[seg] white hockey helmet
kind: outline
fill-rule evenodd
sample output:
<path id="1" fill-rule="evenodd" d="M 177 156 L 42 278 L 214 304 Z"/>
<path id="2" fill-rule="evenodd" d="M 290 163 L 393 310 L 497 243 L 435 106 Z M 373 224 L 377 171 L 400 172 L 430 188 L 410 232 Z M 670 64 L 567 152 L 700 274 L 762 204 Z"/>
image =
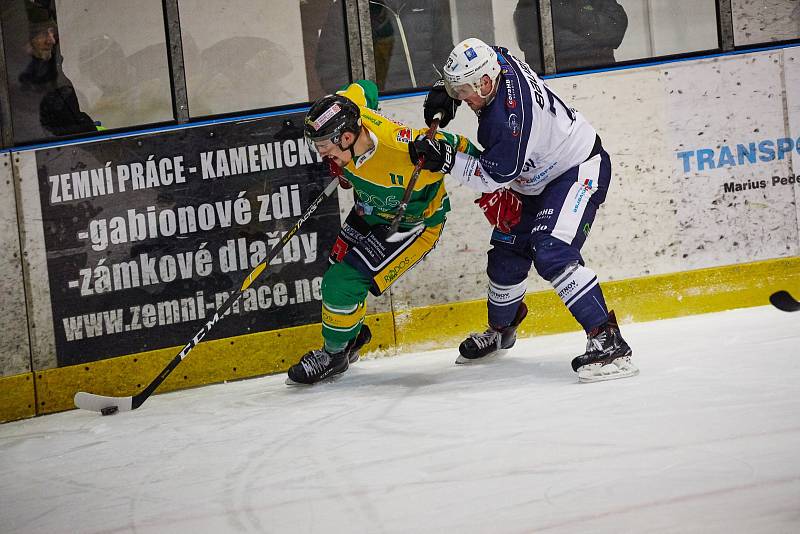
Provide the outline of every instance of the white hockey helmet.
<path id="1" fill-rule="evenodd" d="M 501 71 L 496 53 L 493 48 L 477 38 L 468 38 L 457 45 L 450 54 L 443 70 L 443 76 L 448 94 L 453 98 L 460 100 L 474 92 L 484 99 L 492 92 L 485 94 L 481 93 L 480 85 L 482 77 L 487 74 L 492 80 L 494 85 Z"/>

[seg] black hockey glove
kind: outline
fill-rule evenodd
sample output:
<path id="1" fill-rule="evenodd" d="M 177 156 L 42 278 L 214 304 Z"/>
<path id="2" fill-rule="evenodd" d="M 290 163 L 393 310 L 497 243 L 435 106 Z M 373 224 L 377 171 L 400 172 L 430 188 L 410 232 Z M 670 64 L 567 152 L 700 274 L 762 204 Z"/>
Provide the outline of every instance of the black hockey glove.
<path id="1" fill-rule="evenodd" d="M 462 101 L 454 99 L 448 95 L 445 88 L 444 82 L 441 78 L 433 86 L 427 95 L 424 104 L 424 118 L 427 125 L 430 126 L 433 119 L 437 113 L 442 112 L 442 117 L 438 126 L 445 127 L 454 117 L 458 107 Z"/>
<path id="2" fill-rule="evenodd" d="M 455 149 L 451 145 L 440 139 L 429 139 L 427 136 L 420 134 L 413 142 L 408 144 L 411 161 L 416 165 L 421 157 L 424 157 L 422 168 L 434 172 L 449 173 L 452 169 L 455 162 Z"/>

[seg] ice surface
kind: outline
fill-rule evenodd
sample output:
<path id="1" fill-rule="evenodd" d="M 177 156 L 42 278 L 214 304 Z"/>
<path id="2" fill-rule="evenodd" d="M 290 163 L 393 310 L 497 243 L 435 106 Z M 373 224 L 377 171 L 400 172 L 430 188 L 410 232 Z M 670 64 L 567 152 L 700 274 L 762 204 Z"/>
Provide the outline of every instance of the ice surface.
<path id="1" fill-rule="evenodd" d="M 282 375 L 154 396 L 136 411 L 105 417 L 79 410 L 0 425 L 0 533 L 193 532 L 387 533 L 646 532 L 800 532 L 800 315 L 765 307 L 622 326 L 642 373 L 637 377 L 593 384 L 578 384 L 569 362 L 586 344 L 581 333 L 525 339 L 489 365 L 454 366 L 455 349 L 360 361 L 336 382 L 305 388 L 287 388 Z"/>

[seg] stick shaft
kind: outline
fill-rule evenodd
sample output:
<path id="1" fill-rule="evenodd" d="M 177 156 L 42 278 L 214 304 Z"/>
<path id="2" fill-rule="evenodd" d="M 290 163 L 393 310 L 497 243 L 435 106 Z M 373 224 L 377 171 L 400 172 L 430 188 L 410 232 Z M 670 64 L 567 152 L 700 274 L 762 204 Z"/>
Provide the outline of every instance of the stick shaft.
<path id="1" fill-rule="evenodd" d="M 397 211 L 391 223 L 389 235 L 396 233 L 403 218 L 415 185 L 424 164 L 424 156 L 420 156 L 407 185 Z M 442 117 L 442 113 L 437 113 L 431 123 L 430 127 L 426 133 L 426 137 L 432 139 L 437 132 L 439 123 Z"/>
<path id="2" fill-rule="evenodd" d="M 335 191 L 338 185 L 338 177 L 335 177 L 312 203 L 295 224 L 272 248 L 265 259 L 256 266 L 247 276 L 240 287 L 231 295 L 222 304 L 214 313 L 213 317 L 204 323 L 200 329 L 143 391 L 131 397 L 102 397 L 81 392 L 76 395 L 76 399 L 81 398 L 85 399 L 81 407 L 85 407 L 92 406 L 92 402 L 108 405 L 114 400 L 118 400 L 123 409 L 127 407 L 126 403 L 130 399 L 130 409 L 136 409 L 141 405 L 188 355 L 193 348 L 206 336 L 225 314 L 242 296 L 244 292 L 260 275 L 267 267 L 269 263 L 284 247 L 318 208 L 321 203 Z"/>

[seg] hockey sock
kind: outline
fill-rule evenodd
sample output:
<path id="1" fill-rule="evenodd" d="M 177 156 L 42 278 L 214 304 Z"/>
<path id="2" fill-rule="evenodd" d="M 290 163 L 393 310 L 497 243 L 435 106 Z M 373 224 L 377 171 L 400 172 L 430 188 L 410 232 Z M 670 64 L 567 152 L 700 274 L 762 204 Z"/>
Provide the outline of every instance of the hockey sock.
<path id="1" fill-rule="evenodd" d="M 488 291 L 488 317 L 490 325 L 496 327 L 503 327 L 509 325 L 514 321 L 519 304 L 522 300 L 527 290 L 527 279 L 515 285 L 499 285 L 490 279 Z"/>
<path id="2" fill-rule="evenodd" d="M 587 332 L 593 328 L 606 322 L 608 318 L 608 312 L 602 291 L 598 282 L 596 274 L 590 269 L 577 263 L 572 263 L 565 270 L 550 282 L 558 295 L 575 318 Z"/>
<path id="3" fill-rule="evenodd" d="M 348 341 L 343 342 L 345 343 L 338 342 L 340 343 L 330 341 L 325 339 L 324 345 L 324 349 L 330 354 L 334 354 L 343 351 L 347 347 Z"/>

